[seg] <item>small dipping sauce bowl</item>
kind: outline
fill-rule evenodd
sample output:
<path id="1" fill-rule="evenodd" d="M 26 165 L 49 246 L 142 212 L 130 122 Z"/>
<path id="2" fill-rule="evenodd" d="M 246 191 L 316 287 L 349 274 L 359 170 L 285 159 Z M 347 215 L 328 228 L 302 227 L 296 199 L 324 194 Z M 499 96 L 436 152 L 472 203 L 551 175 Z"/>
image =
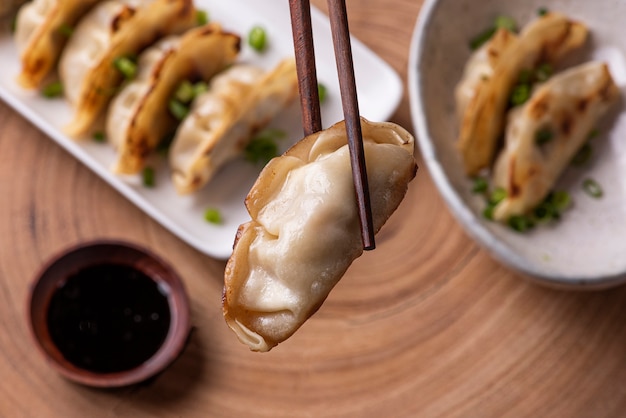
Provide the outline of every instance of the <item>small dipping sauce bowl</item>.
<path id="1" fill-rule="evenodd" d="M 30 328 L 36 344 L 50 365 L 69 380 L 92 387 L 109 388 L 127 386 L 145 381 L 166 369 L 183 351 L 191 328 L 189 300 L 182 281 L 170 265 L 146 249 L 123 241 L 99 240 L 86 243 L 67 249 L 46 263 L 37 274 L 29 294 L 27 315 Z"/>

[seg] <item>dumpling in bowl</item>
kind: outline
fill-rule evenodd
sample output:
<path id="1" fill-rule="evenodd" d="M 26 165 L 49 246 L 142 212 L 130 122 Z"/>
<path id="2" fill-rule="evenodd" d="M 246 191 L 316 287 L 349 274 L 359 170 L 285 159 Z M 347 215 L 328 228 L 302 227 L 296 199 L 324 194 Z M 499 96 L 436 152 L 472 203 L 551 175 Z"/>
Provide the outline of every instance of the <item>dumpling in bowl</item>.
<path id="1" fill-rule="evenodd" d="M 504 51 L 495 68 L 492 77 L 480 85 L 473 99 L 469 101 L 464 112 L 457 146 L 460 152 L 465 171 L 468 175 L 476 175 L 482 169 L 490 167 L 493 161 L 500 137 L 503 133 L 507 109 L 511 93 L 522 72 L 526 70 L 531 70 L 543 63 L 554 63 L 567 53 L 583 44 L 587 36 L 587 28 L 580 23 L 572 21 L 565 16 L 557 13 L 549 13 L 528 24 L 519 35 L 518 41 Z"/>
<path id="2" fill-rule="evenodd" d="M 505 147 L 496 163 L 494 173 L 494 184 L 506 190 L 506 197 L 494 209 L 494 219 L 504 221 L 515 215 L 523 215 L 536 207 L 550 192 L 558 178 L 584 143 L 598 120 L 619 97 L 619 91 L 613 80 L 606 64 L 601 62 L 590 62 L 570 69 L 560 73 L 538 88 L 527 103 L 510 114 Z"/>
<path id="3" fill-rule="evenodd" d="M 76 23 L 98 0 L 34 0 L 21 7 L 17 15 L 15 25 L 15 40 L 20 56 L 22 66 L 18 81 L 23 87 L 31 89 L 38 88 L 43 80 L 55 67 L 62 51 L 72 33 L 73 28 Z"/>
<path id="4" fill-rule="evenodd" d="M 86 133 L 117 92 L 124 79 L 124 74 L 114 65 L 120 58 L 130 59 L 161 37 L 170 34 L 179 34 L 196 25 L 196 11 L 191 0 L 109 0 L 97 5 L 79 22 L 62 55 L 59 64 L 59 71 L 65 94 L 75 112 L 73 120 L 66 128 L 67 133 L 76 136 Z"/>
<path id="5" fill-rule="evenodd" d="M 345 122 L 341 122 L 328 129 L 306 137 L 281 156 L 271 160 L 261 173 L 245 201 L 252 220 L 240 226 L 232 254 L 226 266 L 223 305 L 225 320 L 241 341 L 254 351 L 266 351 L 290 337 L 321 305 L 354 260 L 362 254 L 363 246 L 359 228 L 358 212 L 353 183 Z M 414 139 L 406 130 L 392 123 L 372 123 L 362 118 L 362 131 L 370 191 L 374 228 L 377 232 L 400 204 L 417 169 L 414 157 Z"/>
<path id="6" fill-rule="evenodd" d="M 219 168 L 242 153 L 254 134 L 264 127 L 298 95 L 298 81 L 294 59 L 286 59 L 271 71 L 265 74 L 258 69 L 243 65 L 235 66 L 214 78 L 208 91 L 197 99 L 190 115 L 181 125 L 172 144 L 169 154 L 174 183 L 179 193 L 188 193 L 196 191 L 208 182 Z"/>
<path id="7" fill-rule="evenodd" d="M 163 39 L 142 53 L 139 59 L 137 78 L 128 84 L 112 102 L 106 119 L 106 131 L 108 139 L 118 151 L 118 159 L 113 168 L 114 172 L 125 174 L 135 174 L 143 168 L 146 158 L 166 136 L 175 130 L 178 122 L 169 112 L 168 103 L 181 81 L 198 79 L 206 81 L 235 61 L 240 50 L 240 37 L 235 34 L 223 31 L 219 24 L 212 24 L 193 29 L 181 36 L 174 36 Z"/>
<path id="8" fill-rule="evenodd" d="M 500 60 L 506 49 L 519 42 L 516 34 L 507 29 L 499 28 L 491 39 L 474 52 L 468 61 L 464 70 L 463 77 L 455 89 L 455 94 L 457 113 L 460 120 L 462 120 L 469 103 L 475 98 L 478 91 L 484 83 L 487 83 L 493 77 L 495 68 Z"/>

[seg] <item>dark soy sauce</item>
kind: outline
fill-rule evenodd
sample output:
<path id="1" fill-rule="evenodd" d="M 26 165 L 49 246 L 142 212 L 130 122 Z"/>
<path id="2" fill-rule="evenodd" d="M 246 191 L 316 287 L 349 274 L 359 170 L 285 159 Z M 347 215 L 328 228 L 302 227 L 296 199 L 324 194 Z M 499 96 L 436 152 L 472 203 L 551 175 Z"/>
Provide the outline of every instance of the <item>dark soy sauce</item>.
<path id="1" fill-rule="evenodd" d="M 102 264 L 86 268 L 69 277 L 53 294 L 48 311 L 48 327 L 52 340 L 66 359 L 77 367 L 99 373 L 111 373 L 129 370 L 140 365 L 154 355 L 166 338 L 170 324 L 170 312 L 167 297 L 155 282 L 143 273 L 129 266 L 118 264 Z"/>

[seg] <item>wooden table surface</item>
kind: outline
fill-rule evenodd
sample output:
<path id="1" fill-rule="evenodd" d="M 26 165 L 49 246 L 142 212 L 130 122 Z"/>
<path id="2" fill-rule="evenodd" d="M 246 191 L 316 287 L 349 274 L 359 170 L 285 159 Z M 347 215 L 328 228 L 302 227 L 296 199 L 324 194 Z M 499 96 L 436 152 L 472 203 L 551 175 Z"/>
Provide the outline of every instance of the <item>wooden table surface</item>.
<path id="1" fill-rule="evenodd" d="M 498 264 L 464 233 L 445 206 L 417 152 L 420 169 L 402 205 L 377 237 L 378 248 L 356 261 L 317 314 L 289 340 L 267 354 L 252 353 L 235 338 L 222 319 L 220 300 L 225 262 L 209 258 L 192 249 L 147 216 L 4 104 L 0 104 L 0 387 L 0 417 L 502 417 L 623 417 L 626 413 L 626 288 L 587 293 L 558 291 L 540 287 Z M 191 297 L 194 332 L 182 357 L 150 385 L 109 391 L 95 390 L 69 383 L 46 365 L 30 339 L 25 320 L 25 302 L 31 278 L 47 259 L 67 246 L 96 238 L 120 238 L 148 247 L 171 262 L 183 277 Z M 351 31 L 406 78 L 410 38 L 421 4 L 420 0 L 348 0 Z M 412 130 L 407 95 L 392 120 Z M 325 2 L 317 0 L 312 3 L 325 10 Z"/>

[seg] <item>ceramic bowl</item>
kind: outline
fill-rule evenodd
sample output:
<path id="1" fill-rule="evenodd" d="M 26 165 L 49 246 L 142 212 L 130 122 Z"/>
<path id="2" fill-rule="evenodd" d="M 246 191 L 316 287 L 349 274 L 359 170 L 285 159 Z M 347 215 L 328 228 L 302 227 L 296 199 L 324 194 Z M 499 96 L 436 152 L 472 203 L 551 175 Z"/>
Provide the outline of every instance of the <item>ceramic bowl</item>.
<path id="1" fill-rule="evenodd" d="M 102 240 L 85 243 L 68 249 L 47 262 L 38 273 L 31 287 L 27 311 L 28 321 L 35 343 L 49 364 L 62 375 L 75 382 L 89 386 L 106 388 L 126 386 L 139 383 L 161 372 L 180 355 L 186 343 L 190 328 L 190 310 L 189 301 L 183 283 L 172 267 L 149 250 L 127 242 Z M 48 308 L 53 294 L 67 279 L 69 275 L 88 267 L 105 263 L 126 265 L 142 272 L 156 282 L 158 286 L 167 297 L 170 313 L 170 325 L 164 341 L 154 355 L 138 367 L 124 371 L 112 373 L 98 373 L 83 369 L 66 360 L 51 338 L 47 323 Z"/>
<path id="2" fill-rule="evenodd" d="M 464 67 L 470 55 L 469 40 L 489 26 L 499 14 L 511 16 L 522 26 L 536 17 L 540 8 L 561 12 L 588 25 L 591 36 L 585 47 L 568 57 L 565 66 L 596 59 L 606 61 L 617 84 L 624 94 L 626 82 L 626 27 L 622 24 L 626 12 L 626 2 L 615 0 L 553 0 L 426 0 L 417 21 L 412 40 L 408 73 L 412 116 L 420 148 L 428 168 L 439 190 L 454 216 L 471 236 L 501 262 L 545 284 L 579 288 L 603 288 L 623 283 L 626 279 L 626 120 L 623 98 L 598 125 L 601 134 L 593 141 L 594 154 L 590 163 L 582 168 L 568 168 L 557 184 L 556 190 L 568 190 L 574 203 L 558 222 L 535 228 L 530 232 L 521 234 L 483 217 L 484 199 L 471 192 L 472 182 L 464 174 L 455 145 L 459 127 L 455 113 L 454 88 L 461 78 Z M 601 199 L 593 199 L 583 191 L 581 184 L 585 177 L 591 177 L 600 183 L 605 192 Z"/>

